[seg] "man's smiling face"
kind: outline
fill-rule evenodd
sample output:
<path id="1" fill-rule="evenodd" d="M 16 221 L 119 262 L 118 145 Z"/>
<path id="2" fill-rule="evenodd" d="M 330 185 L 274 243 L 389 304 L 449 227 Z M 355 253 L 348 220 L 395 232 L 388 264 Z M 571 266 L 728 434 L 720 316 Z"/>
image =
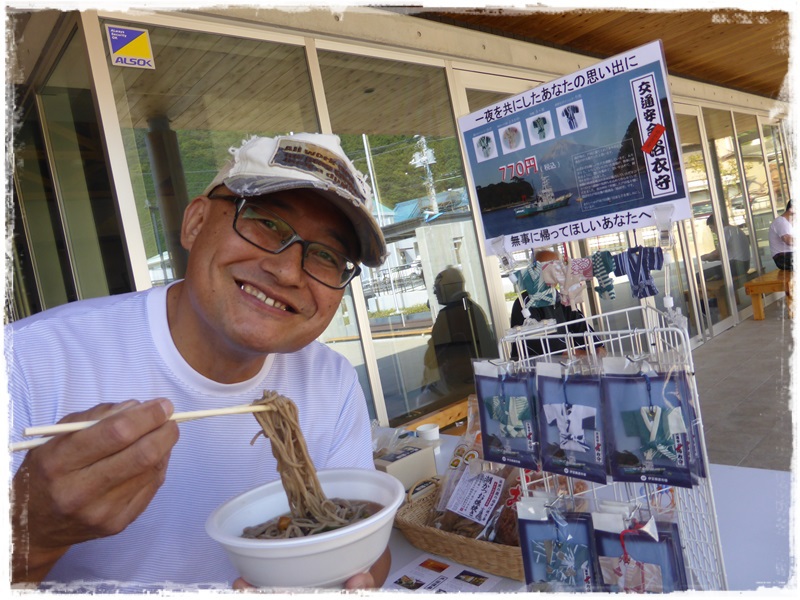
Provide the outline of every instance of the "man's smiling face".
<path id="1" fill-rule="evenodd" d="M 282 353 L 296 351 L 317 338 L 328 326 L 341 301 L 343 290 L 332 289 L 315 280 L 301 269 L 303 244 L 293 244 L 279 254 L 271 254 L 252 245 L 237 234 L 232 225 L 236 206 L 234 202 L 199 197 L 187 208 L 181 242 L 191 252 L 184 284 L 188 306 L 184 303 L 181 312 L 189 308 L 190 314 L 175 317 L 180 323 L 177 331 L 171 326 L 173 337 L 181 352 L 190 364 L 195 364 L 190 358 L 199 348 L 219 350 L 246 358 L 278 352 Z M 280 192 L 258 199 L 271 211 L 291 225 L 303 239 L 322 243 L 348 256 L 358 256 L 357 238 L 351 222 L 329 202 L 310 191 L 301 189 Z M 212 195 L 235 196 L 227 188 L 219 187 Z"/>

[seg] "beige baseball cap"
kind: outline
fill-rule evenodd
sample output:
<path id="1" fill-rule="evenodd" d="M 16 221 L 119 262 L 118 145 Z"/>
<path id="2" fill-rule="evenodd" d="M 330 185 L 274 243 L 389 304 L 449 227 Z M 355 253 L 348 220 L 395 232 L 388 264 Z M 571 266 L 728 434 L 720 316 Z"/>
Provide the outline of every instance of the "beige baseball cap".
<path id="1" fill-rule="evenodd" d="M 224 185 L 236 194 L 245 197 L 259 196 L 290 189 L 309 188 L 316 190 L 320 196 L 330 201 L 352 222 L 360 244 L 360 262 L 371 267 L 379 267 L 388 253 L 381 229 L 372 213 L 372 192 L 364 176 L 354 166 L 344 153 L 338 136 L 327 134 L 299 133 L 271 138 L 253 137 L 247 140 L 238 148 L 231 148 L 232 159 L 217 175 L 202 195 L 207 195 L 219 185 Z"/>

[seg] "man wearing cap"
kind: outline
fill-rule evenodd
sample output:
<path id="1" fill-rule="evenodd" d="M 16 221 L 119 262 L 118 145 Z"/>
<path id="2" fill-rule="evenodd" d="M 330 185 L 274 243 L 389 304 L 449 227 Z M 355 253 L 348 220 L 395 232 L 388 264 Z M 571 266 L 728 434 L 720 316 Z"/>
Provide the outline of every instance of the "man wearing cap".
<path id="1" fill-rule="evenodd" d="M 427 388 L 420 400 L 421 404 L 428 404 L 432 398 L 450 400 L 466 398 L 474 389 L 474 374 L 471 360 L 478 358 L 498 358 L 498 348 L 484 312 L 465 289 L 465 280 L 461 270 L 450 264 L 436 276 L 433 286 L 434 295 L 441 306 L 433 326 L 424 358 L 425 367 L 430 371 L 438 370 L 439 379 Z"/>
<path id="2" fill-rule="evenodd" d="M 346 286 L 360 271 L 359 263 L 378 267 L 387 253 L 383 237 L 371 213 L 371 195 L 365 180 L 345 156 L 335 135 L 298 134 L 274 138 L 254 137 L 232 152 L 233 160 L 185 210 L 180 242 L 190 252 L 185 278 L 165 287 L 67 304 L 9 325 L 6 330 L 12 443 L 23 439 L 24 428 L 61 421 L 100 421 L 89 428 L 56 436 L 37 448 L 14 454 L 12 497 L 12 582 L 40 584 L 62 591 L 135 591 L 243 587 L 224 550 L 205 533 L 205 520 L 215 508 L 233 496 L 278 478 L 275 459 L 265 438 L 250 442 L 261 426 L 248 414 L 203 419 L 178 425 L 168 417 L 179 412 L 249 404 L 270 389 L 293 399 L 315 469 L 351 467 L 373 469 L 371 434 L 366 402 L 353 367 L 341 356 L 316 340 L 334 317 Z M 380 586 L 391 564 L 387 549 L 369 571 L 345 582 L 348 588 Z"/>

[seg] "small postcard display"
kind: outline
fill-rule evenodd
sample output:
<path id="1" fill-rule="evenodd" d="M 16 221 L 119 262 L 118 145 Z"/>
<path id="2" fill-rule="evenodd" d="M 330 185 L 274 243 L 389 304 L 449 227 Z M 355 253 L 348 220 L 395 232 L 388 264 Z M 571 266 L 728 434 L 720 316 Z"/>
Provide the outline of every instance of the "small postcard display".
<path id="1" fill-rule="evenodd" d="M 605 435 L 603 431 L 604 414 L 601 407 L 601 379 L 598 372 L 573 374 L 570 367 L 557 363 L 540 361 L 536 369 L 536 402 L 541 450 L 542 469 L 547 472 L 560 474 L 603 484 L 607 482 Z"/>
<path id="2" fill-rule="evenodd" d="M 609 451 L 608 456 L 609 472 L 614 481 L 627 482 L 643 482 L 682 487 L 692 487 L 704 473 L 696 420 L 686 372 L 682 370 L 659 371 L 645 359 L 639 360 L 617 357 L 605 357 L 603 367 L 604 375 L 602 379 L 603 395 L 607 400 L 604 405 L 607 426 Z"/>
<path id="3" fill-rule="evenodd" d="M 590 512 L 563 512 L 556 501 L 549 501 L 545 495 L 519 499 L 518 510 L 520 541 L 527 591 L 556 592 L 591 592 L 600 589 L 599 568 L 593 529 Z"/>
<path id="4" fill-rule="evenodd" d="M 607 499 L 581 500 L 578 504 L 538 492 L 519 500 L 518 505 L 520 540 L 527 592 L 597 592 L 664 593 L 688 590 L 688 583 L 678 526 L 675 522 L 657 520 L 634 504 Z"/>
<path id="5" fill-rule="evenodd" d="M 503 365 L 487 360 L 473 361 L 481 429 L 484 460 L 539 471 L 539 446 L 533 395 L 533 374 L 527 371 L 510 369 L 510 363 Z"/>
<path id="6" fill-rule="evenodd" d="M 634 518 L 619 526 L 609 526 L 610 520 L 602 517 L 614 516 L 612 512 L 599 512 L 592 513 L 596 548 L 600 573 L 601 590 L 612 592 L 639 593 L 667 593 L 689 590 L 678 525 L 674 522 L 650 520 L 642 522 Z"/>
<path id="7" fill-rule="evenodd" d="M 661 593 L 688 589 L 672 486 L 692 487 L 699 474 L 690 450 L 693 446 L 691 411 L 683 411 L 690 397 L 685 371 L 663 371 L 646 361 L 629 357 L 607 357 L 601 361 L 584 359 L 561 360 L 551 357 L 515 367 L 515 363 L 483 360 L 474 361 L 484 460 L 602 484 L 614 481 L 649 485 L 647 508 L 610 499 L 571 497 L 535 489 L 519 497 L 516 505 L 518 533 L 527 591 L 564 592 L 620 592 Z M 501 490 L 501 479 L 487 480 L 482 487 Z M 470 498 L 462 502 L 466 506 L 484 505 Z M 495 477 L 487 472 L 474 476 Z"/>
<path id="8" fill-rule="evenodd" d="M 539 359 L 531 366 L 521 367 L 519 363 L 478 360 L 473 362 L 482 436 L 483 460 L 605 484 L 610 481 L 644 483 L 692 488 L 705 473 L 698 421 L 687 372 L 681 369 L 661 369 L 645 360 L 633 360 L 629 357 L 606 357 L 594 365 L 586 361 L 574 372 L 574 362 Z"/>

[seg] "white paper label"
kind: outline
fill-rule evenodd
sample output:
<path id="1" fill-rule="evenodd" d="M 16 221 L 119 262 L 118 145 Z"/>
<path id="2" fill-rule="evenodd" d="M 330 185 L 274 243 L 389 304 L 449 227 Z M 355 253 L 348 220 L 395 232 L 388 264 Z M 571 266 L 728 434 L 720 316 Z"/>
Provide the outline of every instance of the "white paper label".
<path id="1" fill-rule="evenodd" d="M 501 477 L 488 473 L 472 474 L 466 469 L 458 483 L 447 505 L 447 509 L 458 514 L 483 525 L 487 523 L 492 515 L 494 509 L 500 498 L 505 480 Z"/>

